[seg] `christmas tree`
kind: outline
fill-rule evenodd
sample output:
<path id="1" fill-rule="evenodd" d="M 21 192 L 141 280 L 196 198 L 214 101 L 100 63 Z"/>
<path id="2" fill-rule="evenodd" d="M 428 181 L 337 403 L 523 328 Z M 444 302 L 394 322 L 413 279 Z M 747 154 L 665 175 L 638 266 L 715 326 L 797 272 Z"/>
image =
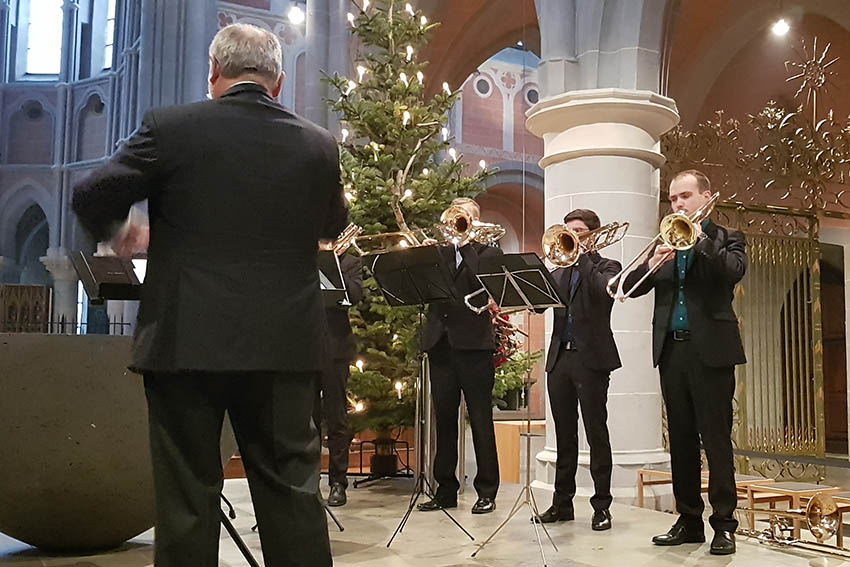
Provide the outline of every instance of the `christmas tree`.
<path id="1" fill-rule="evenodd" d="M 363 0 L 358 13 L 347 16 L 360 45 L 355 77 L 326 77 L 334 96 L 327 102 L 341 117 L 341 172 L 353 222 L 362 227 L 365 235 L 433 228 L 442 213 L 456 197 L 472 197 L 483 189 L 482 181 L 489 173 L 482 161 L 477 168 L 466 165 L 453 147 L 447 124 L 448 113 L 458 96 L 445 82 L 434 96 L 426 96 L 427 64 L 418 58 L 435 25 L 410 5 L 389 0 Z M 416 380 L 419 372 L 418 309 L 388 307 L 372 278 L 364 281 L 365 295 L 363 302 L 351 310 L 351 321 L 360 346 L 359 360 L 348 384 L 357 409 L 352 416 L 355 428 L 386 432 L 395 427 L 413 424 Z"/>

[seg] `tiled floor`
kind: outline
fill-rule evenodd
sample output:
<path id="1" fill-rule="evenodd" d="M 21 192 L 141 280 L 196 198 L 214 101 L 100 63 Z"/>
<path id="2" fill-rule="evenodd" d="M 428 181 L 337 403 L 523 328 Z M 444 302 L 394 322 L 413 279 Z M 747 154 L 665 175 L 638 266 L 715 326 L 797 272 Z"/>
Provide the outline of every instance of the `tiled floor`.
<path id="1" fill-rule="evenodd" d="M 469 556 L 477 547 L 440 513 L 413 513 L 404 531 L 389 549 L 385 545 L 406 509 L 411 481 L 382 481 L 368 488 L 349 489 L 349 505 L 333 510 L 346 529 L 341 533 L 329 523 L 335 565 L 345 567 L 526 567 L 543 565 L 527 509 L 523 509 L 475 559 Z M 575 566 L 680 567 L 693 565 L 802 567 L 850 565 L 838 559 L 795 550 L 778 550 L 740 537 L 738 554 L 728 557 L 709 556 L 707 544 L 664 548 L 651 545 L 650 537 L 669 528 L 674 517 L 659 512 L 616 504 L 612 508 L 614 530 L 598 533 L 590 530 L 590 507 L 585 500 L 578 505 L 576 521 L 557 525 L 550 530 L 559 549 L 556 553 L 545 539 L 544 548 L 549 566 Z M 51 556 L 0 535 L 0 567 L 145 567 L 152 562 L 152 532 L 146 532 L 120 549 L 109 553 L 80 557 Z M 500 508 L 492 515 L 472 516 L 469 512 L 475 493 L 467 491 L 454 515 L 480 542 L 488 536 L 507 515 L 520 489 L 517 485 L 503 486 L 497 501 Z M 244 480 L 226 481 L 225 492 L 236 508 L 238 516 L 234 524 L 260 562 L 259 538 L 249 530 L 254 522 L 248 489 Z M 247 563 L 222 529 L 220 566 L 243 566 Z M 550 495 L 540 491 L 535 493 L 542 507 L 549 504 Z"/>

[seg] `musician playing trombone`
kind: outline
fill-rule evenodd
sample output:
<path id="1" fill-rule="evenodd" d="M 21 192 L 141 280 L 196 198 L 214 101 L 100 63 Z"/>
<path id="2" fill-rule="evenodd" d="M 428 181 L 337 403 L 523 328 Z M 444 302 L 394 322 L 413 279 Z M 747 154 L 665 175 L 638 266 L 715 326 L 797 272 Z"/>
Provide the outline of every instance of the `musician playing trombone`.
<path id="1" fill-rule="evenodd" d="M 732 305 L 734 287 L 744 276 L 747 264 L 746 243 L 743 233 L 714 224 L 706 214 L 697 214 L 693 220 L 694 244 L 688 248 L 676 250 L 665 244 L 658 245 L 645 261 L 626 277 L 625 287 L 629 289 L 649 273 L 632 295 L 636 297 L 655 289 L 653 328 L 653 361 L 660 371 L 662 392 L 667 412 L 673 487 L 679 518 L 668 533 L 653 537 L 655 545 L 675 545 L 704 542 L 703 517 L 704 504 L 700 492 L 701 479 L 700 438 L 705 451 L 710 471 L 708 497 L 714 511 L 708 520 L 715 533 L 710 550 L 713 555 L 729 555 L 736 551 L 734 535 L 738 523 L 733 515 L 737 502 L 731 436 L 736 365 L 746 363 L 737 321 Z M 669 186 L 669 198 L 674 212 L 691 216 L 707 210 L 712 197 L 709 178 L 698 170 L 687 170 L 676 175 Z"/>
<path id="2" fill-rule="evenodd" d="M 557 456 L 554 498 L 551 507 L 533 520 L 544 523 L 573 520 L 578 456 L 578 406 L 580 406 L 590 450 L 590 469 L 595 491 L 590 501 L 594 511 L 591 524 L 594 531 L 611 529 L 610 505 L 612 501 L 611 490 L 612 460 L 607 421 L 607 393 L 611 371 L 620 367 L 621 363 L 611 329 L 610 320 L 613 298 L 606 292 L 609 279 L 622 270 L 619 262 L 604 258 L 588 242 L 596 243 L 589 233 L 600 228 L 600 219 L 593 210 L 576 209 L 565 216 L 563 225 L 571 234 L 561 228 L 561 239 L 567 243 L 548 245 L 544 236 L 544 251 L 560 248 L 560 252 L 546 254 L 559 267 L 551 274 L 563 298 L 569 298 L 567 307 L 555 309 L 553 329 L 546 362 L 548 392 L 557 437 Z"/>
<path id="3" fill-rule="evenodd" d="M 458 457 L 458 415 L 461 391 L 466 402 L 472 434 L 477 470 L 473 485 L 479 497 L 470 511 L 474 514 L 493 513 L 499 484 L 499 472 L 492 409 L 492 392 L 495 380 L 494 353 L 496 342 L 490 314 L 473 312 L 459 299 L 454 301 L 435 302 L 430 304 L 421 347 L 429 355 L 431 388 L 436 420 L 436 453 L 434 463 L 434 477 L 438 485 L 434 498 L 417 506 L 420 511 L 432 511 L 457 507 L 457 496 L 460 484 L 455 473 Z M 458 223 L 447 219 L 448 227 L 457 227 L 454 245 L 441 247 L 460 298 L 481 288 L 476 275 L 480 258 L 503 254 L 498 247 L 468 240 L 467 236 L 475 227 L 481 227 L 479 205 L 471 198 L 457 198 L 447 213 L 457 211 Z"/>

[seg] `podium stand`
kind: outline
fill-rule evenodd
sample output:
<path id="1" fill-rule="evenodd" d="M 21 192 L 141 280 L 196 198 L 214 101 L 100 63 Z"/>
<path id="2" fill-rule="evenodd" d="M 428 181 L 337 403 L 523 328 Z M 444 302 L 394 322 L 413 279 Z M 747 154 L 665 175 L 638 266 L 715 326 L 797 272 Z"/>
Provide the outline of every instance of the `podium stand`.
<path id="1" fill-rule="evenodd" d="M 561 296 L 549 271 L 537 255 L 533 253 L 520 253 L 480 259 L 477 278 L 502 313 L 564 307 L 569 303 Z M 533 520 L 540 515 L 531 487 L 531 436 L 532 438 L 530 405 L 526 405 L 526 431 L 522 434 L 526 440 L 526 456 L 527 462 L 525 483 L 507 517 L 473 553 L 472 558 L 476 556 L 525 505 L 529 506 Z M 558 550 L 544 524 L 532 521 L 540 553 L 545 567 L 547 564 L 540 532 L 541 527 L 553 548 Z M 468 302 L 471 296 L 467 296 L 465 300 L 470 309 L 479 311 Z M 525 386 L 527 392 L 529 384 L 527 375 Z"/>
<path id="2" fill-rule="evenodd" d="M 132 260 L 111 256 L 96 256 L 79 251 L 70 254 L 71 262 L 92 304 L 98 305 L 107 300 L 140 300 L 142 282 L 137 274 Z"/>
<path id="3" fill-rule="evenodd" d="M 420 246 L 367 257 L 366 265 L 373 275 L 385 299 L 391 307 L 417 306 L 419 310 L 419 327 L 420 345 L 422 337 L 422 323 L 425 304 L 437 301 L 457 299 L 457 295 L 453 286 L 451 274 L 446 266 L 439 246 Z M 430 397 L 426 395 L 427 357 L 423 352 L 420 356 L 420 370 L 416 387 L 417 393 L 415 417 L 417 468 L 415 484 L 407 510 L 387 544 L 389 548 L 394 539 L 404 528 L 420 496 L 424 493 L 427 498 L 434 498 L 434 491 L 425 473 L 428 464 L 426 459 L 424 433 L 425 416 L 430 409 Z M 473 536 L 445 509 L 440 510 L 465 534 L 473 541 Z"/>

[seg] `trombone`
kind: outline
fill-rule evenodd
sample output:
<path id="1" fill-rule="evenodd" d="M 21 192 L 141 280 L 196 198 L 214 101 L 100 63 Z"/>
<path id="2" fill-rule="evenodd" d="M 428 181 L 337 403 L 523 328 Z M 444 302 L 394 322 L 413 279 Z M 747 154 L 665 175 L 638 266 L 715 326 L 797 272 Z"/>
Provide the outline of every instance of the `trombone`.
<path id="1" fill-rule="evenodd" d="M 362 233 L 363 228 L 353 223 L 350 223 L 333 242 L 333 250 L 336 255 L 340 256 L 346 252 L 350 246 L 354 245 L 355 239 Z"/>
<path id="2" fill-rule="evenodd" d="M 484 244 L 492 245 L 504 236 L 507 231 L 501 226 L 494 223 L 488 223 L 473 219 L 465 209 L 458 205 L 453 205 L 442 212 L 438 226 L 440 234 L 448 241 L 460 247 L 469 242 L 474 241 Z"/>
<path id="3" fill-rule="evenodd" d="M 622 223 L 614 222 L 579 235 L 563 224 L 555 224 L 548 228 L 542 238 L 542 247 L 545 257 L 557 267 L 569 267 L 577 262 L 582 253 L 592 253 L 620 241 L 625 235 L 629 226 L 628 222 Z"/>
<path id="4" fill-rule="evenodd" d="M 845 558 L 850 558 L 850 550 L 823 542 L 836 534 L 840 528 L 841 515 L 837 505 L 831 496 L 823 492 L 819 492 L 812 496 L 804 509 L 793 509 L 781 511 L 752 508 L 738 508 L 738 512 L 743 512 L 748 514 L 759 513 L 770 514 L 769 527 L 761 532 L 753 530 L 739 528 L 738 533 L 748 537 L 755 537 L 761 542 L 782 546 L 791 546 L 814 551 L 836 555 Z M 788 534 L 793 533 L 794 528 L 790 520 L 805 521 L 808 530 L 816 540 L 815 542 L 798 539 Z"/>
<path id="5" fill-rule="evenodd" d="M 359 255 L 372 255 L 422 246 L 451 243 L 460 247 L 469 242 L 474 241 L 485 244 L 492 245 L 507 233 L 501 225 L 473 220 L 466 210 L 459 206 L 453 205 L 443 211 L 435 230 L 446 240 L 439 242 L 420 229 L 391 232 L 369 235 L 354 235 L 351 244 Z"/>
<path id="6" fill-rule="evenodd" d="M 659 244 L 659 240 L 671 249 L 667 258 L 679 250 L 687 250 L 693 247 L 699 239 L 700 230 L 697 226 L 711 214 L 719 197 L 719 193 L 715 193 L 706 203 L 689 215 L 682 212 L 677 212 L 666 215 L 661 221 L 659 234 L 649 242 L 645 248 L 640 252 L 616 275 L 610 279 L 607 286 L 609 295 L 618 300 L 623 301 L 631 296 L 641 284 L 661 267 L 665 262 L 659 262 L 649 270 L 627 291 L 623 290 L 624 276 L 653 249 Z"/>

